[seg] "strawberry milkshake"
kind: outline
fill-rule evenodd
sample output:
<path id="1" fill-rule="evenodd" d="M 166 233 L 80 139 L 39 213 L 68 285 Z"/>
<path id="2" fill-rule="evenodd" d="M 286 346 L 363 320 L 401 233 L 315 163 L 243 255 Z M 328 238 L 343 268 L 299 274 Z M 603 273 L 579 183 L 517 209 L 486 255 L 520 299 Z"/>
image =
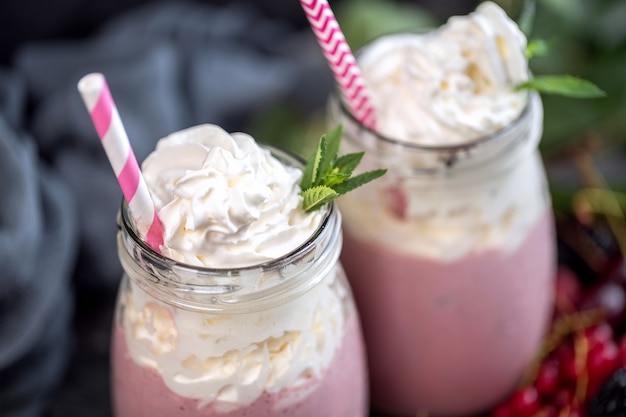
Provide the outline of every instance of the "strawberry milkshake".
<path id="1" fill-rule="evenodd" d="M 164 242 L 160 254 L 153 251 L 139 238 L 125 204 L 119 215 L 118 252 L 125 273 L 120 287 L 112 338 L 112 386 L 115 417 L 145 417 L 297 416 L 364 417 L 368 410 L 365 358 L 360 325 L 345 275 L 338 259 L 342 244 L 340 212 L 331 204 L 316 211 L 304 212 L 299 184 L 302 173 L 299 161 L 284 152 L 259 146 L 250 136 L 240 133 L 229 134 L 215 125 L 202 125 L 175 133 L 159 141 L 154 152 L 142 163 L 142 170 L 164 227 Z"/>
<path id="2" fill-rule="evenodd" d="M 358 53 L 359 65 L 368 86 L 377 116 L 376 132 L 360 124 L 336 96 L 329 101 L 330 124 L 344 123 L 344 151 L 366 151 L 362 169 L 390 168 L 384 179 L 340 198 L 345 241 L 342 258 L 361 315 L 368 356 L 372 405 L 398 415 L 462 416 L 484 412 L 512 391 L 538 350 L 550 319 L 556 246 L 551 207 L 543 166 L 537 147 L 542 132 L 543 114 L 539 95 L 514 88 L 530 77 L 525 53 L 526 39 L 514 22 L 494 3 L 484 2 L 470 15 L 452 17 L 445 25 L 429 33 L 388 35 L 374 41 Z"/>

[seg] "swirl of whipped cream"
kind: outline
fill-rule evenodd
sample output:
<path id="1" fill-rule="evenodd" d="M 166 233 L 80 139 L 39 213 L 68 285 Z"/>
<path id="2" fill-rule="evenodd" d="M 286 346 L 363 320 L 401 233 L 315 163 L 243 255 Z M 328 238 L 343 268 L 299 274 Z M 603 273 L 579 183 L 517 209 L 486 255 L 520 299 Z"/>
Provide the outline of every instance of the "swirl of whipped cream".
<path id="1" fill-rule="evenodd" d="M 395 139 L 423 145 L 450 145 L 461 144 L 494 132 L 511 123 L 522 111 L 526 103 L 526 93 L 513 90 L 515 85 L 528 79 L 528 66 L 525 54 L 526 38 L 516 25 L 498 5 L 484 1 L 469 15 L 451 17 L 446 24 L 431 32 L 422 34 L 401 34 L 382 37 L 363 50 L 359 62 L 371 93 L 377 113 L 378 132 Z"/>
<path id="2" fill-rule="evenodd" d="M 155 149 L 142 163 L 142 171 L 155 202 L 165 233 L 163 255 L 191 265 L 219 268 L 242 267 L 260 263 L 285 255 L 305 242 L 316 229 L 322 218 L 322 212 L 306 213 L 301 209 L 302 199 L 299 186 L 301 169 L 286 166 L 272 156 L 269 150 L 259 147 L 252 137 L 243 133 L 229 134 L 218 126 L 206 124 L 176 132 L 160 140 Z"/>

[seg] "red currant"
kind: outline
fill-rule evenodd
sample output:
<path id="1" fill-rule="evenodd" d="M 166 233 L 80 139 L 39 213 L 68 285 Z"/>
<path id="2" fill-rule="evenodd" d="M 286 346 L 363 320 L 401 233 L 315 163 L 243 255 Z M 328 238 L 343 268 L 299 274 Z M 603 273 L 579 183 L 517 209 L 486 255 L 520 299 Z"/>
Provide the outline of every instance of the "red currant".
<path id="1" fill-rule="evenodd" d="M 511 408 L 508 403 L 503 403 L 494 408 L 491 412 L 491 417 L 512 417 L 513 415 Z"/>
<path id="2" fill-rule="evenodd" d="M 602 310 L 606 316 L 608 322 L 615 326 L 620 325 L 623 320 L 626 309 L 626 290 L 620 285 L 614 282 L 604 282 L 594 288 L 587 294 L 581 304 L 581 309 L 589 309 L 598 308 Z"/>
<path id="3" fill-rule="evenodd" d="M 556 407 L 561 408 L 567 407 L 573 402 L 574 398 L 574 393 L 570 389 L 564 388 L 559 388 L 553 398 L 553 403 Z"/>
<path id="4" fill-rule="evenodd" d="M 614 336 L 613 330 L 610 324 L 606 322 L 602 322 L 598 324 L 585 329 L 584 333 L 589 345 L 589 350 L 595 346 L 600 343 L 604 343 L 608 341 L 612 341 Z"/>
<path id="5" fill-rule="evenodd" d="M 563 310 L 567 310 L 578 305 L 582 299 L 583 293 L 582 283 L 575 273 L 569 268 L 564 266 L 560 266 L 557 271 L 555 293 L 557 307 Z"/>
<path id="6" fill-rule="evenodd" d="M 573 347 L 569 344 L 562 344 L 557 348 L 556 355 L 559 362 L 559 371 L 561 383 L 565 385 L 573 385 L 579 377 L 582 371 L 578 366 L 575 353 Z"/>
<path id="7" fill-rule="evenodd" d="M 559 365 L 557 360 L 553 358 L 548 358 L 542 362 L 537 374 L 534 385 L 542 398 L 551 398 L 558 388 L 559 380 Z"/>
<path id="8" fill-rule="evenodd" d="M 521 388 L 514 392 L 510 400 L 510 407 L 515 416 L 519 417 L 532 415 L 539 409 L 540 403 L 539 396 L 536 388 L 532 386 Z"/>
<path id="9" fill-rule="evenodd" d="M 620 350 L 614 341 L 610 340 L 603 343 L 599 343 L 590 350 L 587 360 L 587 366 L 589 378 L 589 383 L 588 394 L 593 395 L 602 383 L 605 380 L 614 372 L 617 370 L 620 365 Z"/>

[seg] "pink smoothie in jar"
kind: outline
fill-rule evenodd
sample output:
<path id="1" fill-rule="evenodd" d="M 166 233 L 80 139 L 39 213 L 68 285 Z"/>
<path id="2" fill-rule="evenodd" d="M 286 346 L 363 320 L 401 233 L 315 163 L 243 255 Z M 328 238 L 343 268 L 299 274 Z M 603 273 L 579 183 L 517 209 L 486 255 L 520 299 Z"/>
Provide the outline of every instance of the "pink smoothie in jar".
<path id="1" fill-rule="evenodd" d="M 205 404 L 198 400 L 182 397 L 173 392 L 164 384 L 160 374 L 154 369 L 139 365 L 132 360 L 126 348 L 126 343 L 123 329 L 119 328 L 114 332 L 113 351 L 113 382 L 116 386 L 114 402 L 115 416 L 120 417 L 243 417 L 247 416 L 268 417 L 279 415 L 302 417 L 321 415 L 331 417 L 366 416 L 367 412 L 363 395 L 366 391 L 366 379 L 362 338 L 357 316 L 353 315 L 346 325 L 344 339 L 334 359 L 320 377 L 302 381 L 293 387 L 284 388 L 277 392 L 264 392 L 250 404 L 238 407 L 218 402 Z"/>
<path id="2" fill-rule="evenodd" d="M 512 391 L 531 360 L 537 353 L 551 309 L 554 249 L 551 212 L 545 212 L 520 246 L 513 252 L 487 251 L 470 255 L 448 263 L 398 253 L 370 242 L 361 241 L 346 232 L 343 262 L 352 279 L 353 287 L 365 328 L 373 400 L 377 404 L 410 414 L 409 410 L 424 409 L 435 415 L 464 415 L 470 410 L 485 410 Z"/>
<path id="3" fill-rule="evenodd" d="M 358 59 L 376 110 L 377 127 L 375 132 L 359 124 L 337 97 L 330 98 L 329 123 L 344 125 L 343 152 L 365 151 L 361 169 L 389 168 L 385 178 L 339 198 L 345 239 L 342 259 L 361 315 L 368 356 L 372 406 L 395 415 L 468 416 L 485 412 L 513 390 L 538 352 L 551 318 L 556 249 L 553 218 L 543 165 L 537 147 L 542 134 L 543 112 L 538 94 L 514 89 L 530 75 L 524 53 L 525 37 L 499 6 L 485 1 L 470 15 L 451 18 L 446 25 L 430 33 L 386 35 L 360 50 Z"/>
<path id="4" fill-rule="evenodd" d="M 142 164 L 143 173 L 152 194 L 165 232 L 160 254 L 152 250 L 137 235 L 126 203 L 119 213 L 118 253 L 124 272 L 118 295 L 112 343 L 112 385 L 114 416 L 121 417 L 315 416 L 364 417 L 368 414 L 367 381 L 365 354 L 359 318 L 339 257 L 342 245 L 341 215 L 333 203 L 313 212 L 304 212 L 300 192 L 301 162 L 287 153 L 257 145 L 247 134 L 229 134 L 215 125 L 202 125 L 175 133 L 159 141 L 156 149 Z"/>

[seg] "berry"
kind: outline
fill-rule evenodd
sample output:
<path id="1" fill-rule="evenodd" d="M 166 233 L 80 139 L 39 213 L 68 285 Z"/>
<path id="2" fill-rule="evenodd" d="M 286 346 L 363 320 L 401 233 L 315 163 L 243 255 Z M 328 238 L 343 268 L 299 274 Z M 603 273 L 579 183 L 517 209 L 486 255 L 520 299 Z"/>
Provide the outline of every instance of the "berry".
<path id="1" fill-rule="evenodd" d="M 557 359 L 550 358 L 542 362 L 539 368 L 534 384 L 542 398 L 550 398 L 555 393 L 558 388 L 559 380 L 559 365 Z"/>
<path id="2" fill-rule="evenodd" d="M 614 326 L 620 325 L 626 310 L 626 290 L 620 285 L 614 282 L 605 282 L 595 287 L 587 294 L 582 302 L 581 308 L 585 309 L 600 308 L 605 314 L 608 321 Z"/>
<path id="3" fill-rule="evenodd" d="M 612 328 L 608 322 L 602 322 L 598 324 L 585 329 L 584 334 L 589 344 L 590 349 L 600 343 L 603 343 L 614 340 L 614 333 Z"/>
<path id="4" fill-rule="evenodd" d="M 559 371 L 561 383 L 565 385 L 570 385 L 574 384 L 581 374 L 583 369 L 579 369 L 573 347 L 569 344 L 562 344 L 557 349 L 556 354 L 559 364 Z"/>
<path id="5" fill-rule="evenodd" d="M 587 412 L 587 417 L 616 417 L 626 415 L 626 369 L 620 368 L 611 375 L 601 386 L 597 393 L 593 396 L 589 402 Z"/>
<path id="6" fill-rule="evenodd" d="M 514 415 L 520 417 L 533 415 L 539 408 L 540 404 L 539 395 L 536 388 L 532 386 L 521 388 L 514 392 L 510 400 L 510 408 Z"/>
<path id="7" fill-rule="evenodd" d="M 513 415 L 511 408 L 508 403 L 503 403 L 494 408 L 491 412 L 491 417 L 512 417 Z"/>
<path id="8" fill-rule="evenodd" d="M 561 409 L 570 406 L 574 399 L 574 393 L 570 390 L 566 388 L 560 388 L 556 393 L 553 398 L 553 404 L 557 407 Z"/>
<path id="9" fill-rule="evenodd" d="M 556 307 L 562 311 L 567 311 L 577 306 L 581 302 L 583 295 L 583 288 L 580 280 L 574 272 L 569 268 L 564 266 L 560 266 L 557 271 L 556 277 L 555 298 Z"/>
<path id="10" fill-rule="evenodd" d="M 587 360 L 587 367 L 589 378 L 589 384 L 588 393 L 592 395 L 607 378 L 616 371 L 620 364 L 620 354 L 619 349 L 615 342 L 610 340 L 596 345 L 590 351 Z"/>

